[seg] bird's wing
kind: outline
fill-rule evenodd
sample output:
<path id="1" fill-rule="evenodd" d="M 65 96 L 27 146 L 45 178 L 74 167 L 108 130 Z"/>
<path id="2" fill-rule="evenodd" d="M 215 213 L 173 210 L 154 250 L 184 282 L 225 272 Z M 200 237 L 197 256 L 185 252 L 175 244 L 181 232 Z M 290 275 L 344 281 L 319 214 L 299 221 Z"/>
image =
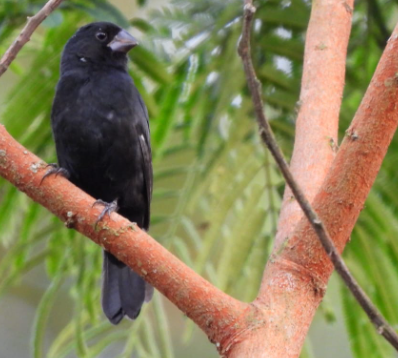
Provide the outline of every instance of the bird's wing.
<path id="1" fill-rule="evenodd" d="M 144 228 L 148 229 L 149 225 L 150 215 L 150 205 L 152 197 L 153 183 L 152 154 L 151 156 L 150 136 L 148 114 L 146 107 L 142 99 L 139 95 L 139 102 L 142 107 L 144 113 L 146 118 L 145 124 L 143 125 L 141 133 L 139 135 L 139 141 L 143 160 L 142 163 L 143 168 L 144 178 L 146 188 L 147 204 L 148 202 L 146 216 L 144 222 Z"/>

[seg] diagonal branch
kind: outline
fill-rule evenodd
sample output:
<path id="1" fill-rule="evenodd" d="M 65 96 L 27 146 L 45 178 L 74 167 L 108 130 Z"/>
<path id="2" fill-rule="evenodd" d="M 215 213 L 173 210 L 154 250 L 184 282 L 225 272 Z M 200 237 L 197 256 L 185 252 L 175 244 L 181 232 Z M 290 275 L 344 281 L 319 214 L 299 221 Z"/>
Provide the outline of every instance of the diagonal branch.
<path id="1" fill-rule="evenodd" d="M 265 116 L 261 96 L 261 85 L 255 73 L 251 58 L 250 49 L 250 33 L 255 10 L 251 0 L 246 0 L 244 10 L 244 20 L 241 40 L 239 44 L 238 51 L 242 59 L 246 76 L 252 99 L 261 137 L 263 142 L 268 148 L 272 154 L 293 194 L 318 237 L 327 254 L 328 254 L 336 270 L 375 326 L 378 332 L 398 350 L 398 336 L 394 329 L 387 322 L 352 276 L 337 250 L 324 225 L 314 210 L 290 172 L 289 167 L 280 149 L 277 144 L 270 126 Z"/>
<path id="2" fill-rule="evenodd" d="M 220 342 L 227 340 L 236 322 L 241 322 L 245 315 L 250 309 L 250 305 L 239 301 L 222 292 L 196 273 L 158 243 L 145 232 L 120 215 L 113 213 L 109 219 L 107 215 L 100 223 L 96 224 L 100 209 L 92 206 L 95 200 L 64 178 L 48 177 L 41 183 L 42 178 L 47 166 L 37 157 L 29 152 L 8 134 L 4 126 L 0 125 L 0 175 L 9 181 L 20 190 L 24 192 L 32 199 L 45 207 L 62 220 L 68 228 L 73 228 L 104 248 L 130 267 L 161 292 L 204 331 L 212 342 Z"/>
<path id="3" fill-rule="evenodd" d="M 98 209 L 91 208 L 95 200 L 63 178 L 48 178 L 42 183 L 45 165 L 40 159 L 23 147 L 8 134 L 4 126 L 0 125 L 0 175 L 9 181 L 16 187 L 64 221 L 66 227 L 75 229 L 111 253 L 134 270 L 161 292 L 204 331 L 220 352 L 227 351 L 236 340 L 234 337 L 247 330 L 248 326 L 260 324 L 246 319 L 258 313 L 258 309 L 252 305 L 238 301 L 216 288 L 196 273 L 159 244 L 144 231 L 118 214 L 113 214 L 111 219 L 105 217 L 97 227 Z M 31 35 L 43 20 L 60 5 L 63 0 L 49 0 L 43 8 L 34 16 L 28 19 L 28 22 L 20 34 L 0 60 L 0 76 L 6 71 L 21 49 L 29 40 Z M 259 318 L 255 322 L 262 322 Z"/>
<path id="4" fill-rule="evenodd" d="M 27 23 L 21 32 L 16 39 L 8 49 L 2 57 L 0 61 L 0 76 L 6 71 L 11 63 L 16 57 L 19 52 L 25 44 L 29 41 L 31 36 L 38 26 L 65 0 L 49 0 L 39 12 L 33 16 L 28 18 Z"/>

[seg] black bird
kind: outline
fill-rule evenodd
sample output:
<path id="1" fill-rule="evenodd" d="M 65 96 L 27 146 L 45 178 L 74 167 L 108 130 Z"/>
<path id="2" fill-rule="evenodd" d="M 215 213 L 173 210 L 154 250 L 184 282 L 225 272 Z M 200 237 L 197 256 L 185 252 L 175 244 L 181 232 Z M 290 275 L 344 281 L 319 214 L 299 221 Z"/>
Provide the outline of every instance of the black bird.
<path id="1" fill-rule="evenodd" d="M 69 177 L 70 181 L 105 205 L 99 220 L 107 213 L 116 211 L 145 230 L 149 227 L 153 177 L 152 168 L 148 115 L 146 107 L 127 70 L 127 52 L 137 45 L 137 41 L 127 32 L 114 24 L 106 22 L 95 22 L 82 27 L 71 37 L 65 46 L 61 61 L 61 74 L 52 108 L 51 121 L 59 165 L 48 173 L 60 173 Z M 112 324 L 118 324 L 125 315 L 132 319 L 137 317 L 144 301 L 150 301 L 154 289 L 129 268 L 109 253 L 104 251 L 102 302 L 103 311 Z"/>

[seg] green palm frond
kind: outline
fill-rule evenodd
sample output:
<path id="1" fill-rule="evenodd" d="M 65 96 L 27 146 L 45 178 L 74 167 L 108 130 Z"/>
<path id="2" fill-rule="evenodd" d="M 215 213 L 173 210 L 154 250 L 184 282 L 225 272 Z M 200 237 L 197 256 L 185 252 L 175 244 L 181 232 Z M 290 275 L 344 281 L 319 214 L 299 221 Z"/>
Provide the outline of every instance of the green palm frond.
<path id="1" fill-rule="evenodd" d="M 64 43 L 81 24 L 96 20 L 109 20 L 141 31 L 140 46 L 131 53 L 130 72 L 148 107 L 152 137 L 155 185 L 153 200 L 151 234 L 184 261 L 219 287 L 239 299 L 249 301 L 255 298 L 275 232 L 283 187 L 283 182 L 274 163 L 259 141 L 251 103 L 236 48 L 241 29 L 241 1 L 173 0 L 163 8 L 153 11 L 149 19 L 128 19 L 107 0 L 90 1 L 75 0 L 67 2 L 42 26 L 12 65 L 18 83 L 6 93 L 1 122 L 17 140 L 48 162 L 56 161 L 49 123 L 51 103 L 59 73 L 59 58 Z M 35 355 L 61 358 L 70 356 L 93 357 L 110 351 L 119 357 L 177 357 L 178 353 L 164 299 L 158 293 L 133 324 L 126 322 L 116 329 L 104 321 L 99 307 L 101 252 L 97 247 L 73 232 L 66 230 L 58 220 L 2 180 L 0 184 L 0 243 L 0 295 L 22 280 L 25 274 L 44 263 L 48 277 L 52 280 L 38 308 L 32 335 L 32 351 Z M 252 48 L 256 70 L 262 82 L 266 113 L 280 144 L 287 156 L 291 154 L 303 57 L 305 33 L 310 13 L 309 3 L 304 0 L 258 0 Z M 350 267 L 389 321 L 396 325 L 398 318 L 395 307 L 398 297 L 397 195 L 395 191 L 398 142 L 395 138 L 345 254 Z M 371 2 L 357 4 L 347 62 L 347 78 L 341 116 L 342 136 L 361 99 L 381 53 L 381 39 L 392 26 L 396 10 L 392 2 L 378 0 L 376 12 L 368 12 Z M 348 292 L 343 288 L 341 292 L 353 354 L 359 358 L 377 350 L 380 357 L 391 357 L 391 351 L 378 337 Z M 25 21 L 44 1 L 0 1 L 0 49 L 5 49 Z M 71 307 L 71 316 L 46 350 L 42 337 L 54 318 L 49 314 L 60 298 L 62 291 Z M 184 339 L 192 335 L 193 325 L 188 323 Z M 307 349 L 302 356 L 312 357 L 311 349 Z"/>

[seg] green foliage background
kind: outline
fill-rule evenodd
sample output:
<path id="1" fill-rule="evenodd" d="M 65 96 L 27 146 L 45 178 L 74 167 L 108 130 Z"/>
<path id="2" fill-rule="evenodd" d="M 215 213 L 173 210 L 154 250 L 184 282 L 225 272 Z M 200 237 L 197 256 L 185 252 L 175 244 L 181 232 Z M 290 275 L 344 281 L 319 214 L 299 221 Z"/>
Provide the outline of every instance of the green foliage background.
<path id="1" fill-rule="evenodd" d="M 223 290 L 242 300 L 251 301 L 256 295 L 275 231 L 284 184 L 273 161 L 259 141 L 251 105 L 236 48 L 241 29 L 242 1 L 171 0 L 145 17 L 126 18 L 112 3 L 104 0 L 71 0 L 64 3 L 40 28 L 10 68 L 18 82 L 6 90 L 6 99 L 1 108 L 1 122 L 14 137 L 30 150 L 49 162 L 56 161 L 49 120 L 54 89 L 59 75 L 59 58 L 64 44 L 81 24 L 98 20 L 113 21 L 139 35 L 141 45 L 131 52 L 130 72 L 149 109 L 155 173 L 151 234 L 186 263 Z M 173 319 L 163 298 L 157 293 L 135 323 L 127 322 L 116 328 L 105 321 L 99 306 L 101 250 L 72 231 L 66 230 L 61 223 L 2 179 L 0 185 L 0 297 L 25 281 L 31 271 L 44 265 L 49 281 L 38 305 L 31 332 L 31 357 L 67 357 L 181 357 L 181 339 L 188 348 L 199 331 L 187 320 L 177 343 L 173 329 Z M 310 3 L 305 0 L 258 0 L 253 40 L 253 57 L 263 88 L 268 118 L 286 155 L 290 155 L 294 140 L 294 125 L 302 68 L 305 33 L 310 13 Z M 398 140 L 394 138 L 391 148 L 354 231 L 344 256 L 356 277 L 392 325 L 398 324 L 398 221 L 397 217 L 398 197 L 395 187 Z M 343 135 L 366 89 L 387 39 L 398 17 L 396 1 L 369 0 L 356 4 L 347 65 L 347 75 L 340 126 Z M 339 284 L 332 296 L 342 300 L 348 337 L 354 357 L 394 357 L 393 352 L 377 334 L 347 290 Z M 16 1 L 0 0 L 0 52 L 4 52 L 23 25 L 26 18 L 42 6 L 43 0 Z M 73 307 L 51 341 L 45 338 L 58 312 L 61 293 Z M 325 321 L 334 321 L 333 305 L 325 303 L 319 311 Z M 313 357 L 309 338 L 302 356 Z M 136 3 L 145 8 L 146 0 Z"/>

